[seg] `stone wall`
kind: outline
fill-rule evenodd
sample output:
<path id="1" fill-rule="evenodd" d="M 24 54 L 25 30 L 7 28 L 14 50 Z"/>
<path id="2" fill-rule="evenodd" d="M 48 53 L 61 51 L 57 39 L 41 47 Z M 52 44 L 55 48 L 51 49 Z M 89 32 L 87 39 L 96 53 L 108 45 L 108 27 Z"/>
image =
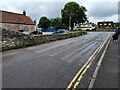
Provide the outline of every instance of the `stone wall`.
<path id="1" fill-rule="evenodd" d="M 8 29 L 12 31 L 17 31 L 18 33 L 18 30 L 22 30 L 20 29 L 27 30 L 29 32 L 31 32 L 35 30 L 35 25 L 30 25 L 16 24 L 4 23 L 0 23 L 0 28 L 5 29 L 7 29 L 8 31 Z"/>
<path id="2" fill-rule="evenodd" d="M 87 32 L 78 32 L 67 34 L 63 34 L 55 35 L 57 34 L 53 35 L 45 35 L 37 36 L 27 35 L 23 35 L 13 31 L 7 30 L 2 30 L 2 50 L 0 51 L 5 51 L 13 49 L 22 48 L 26 47 L 40 44 L 44 43 L 48 43 L 49 42 L 58 40 L 65 39 L 73 37 L 75 37 L 85 34 L 87 34 Z"/>

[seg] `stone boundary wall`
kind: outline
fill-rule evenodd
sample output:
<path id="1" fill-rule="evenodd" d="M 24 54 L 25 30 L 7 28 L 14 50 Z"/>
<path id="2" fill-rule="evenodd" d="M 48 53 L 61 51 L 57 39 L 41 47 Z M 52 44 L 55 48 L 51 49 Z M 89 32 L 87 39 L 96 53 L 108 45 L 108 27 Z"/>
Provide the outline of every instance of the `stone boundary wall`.
<path id="1" fill-rule="evenodd" d="M 48 35 L 35 36 L 31 35 L 26 35 L 20 34 L 17 32 L 12 31 L 8 30 L 4 30 L 6 29 L 2 30 L 2 47 L 1 49 L 3 50 L 0 50 L 0 51 L 4 52 L 3 51 L 7 51 L 12 49 L 23 48 L 30 46 L 38 45 L 39 44 L 48 43 L 53 41 L 65 39 L 75 37 L 82 35 L 87 34 L 87 32 L 80 31 L 72 33 L 66 34 L 62 34 Z"/>
<path id="2" fill-rule="evenodd" d="M 4 23 L 0 23 L 1 28 L 0 26 L 0 28 L 5 29 L 9 29 L 9 30 L 18 32 L 20 30 L 28 30 L 26 31 L 31 32 L 35 30 L 35 25 L 28 25 L 20 24 L 16 24 Z"/>

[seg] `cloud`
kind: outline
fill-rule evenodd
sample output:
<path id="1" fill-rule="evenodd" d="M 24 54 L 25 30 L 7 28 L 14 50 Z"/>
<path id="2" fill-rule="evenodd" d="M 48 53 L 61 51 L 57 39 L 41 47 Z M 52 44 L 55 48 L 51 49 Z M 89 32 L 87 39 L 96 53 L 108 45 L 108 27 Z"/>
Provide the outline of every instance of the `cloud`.
<path id="1" fill-rule="evenodd" d="M 88 15 L 90 16 L 99 17 L 105 17 L 112 16 L 118 14 L 118 3 L 114 2 L 96 2 L 92 4 L 88 11 Z"/>
<path id="2" fill-rule="evenodd" d="M 37 21 L 39 20 L 41 16 L 48 16 L 46 17 L 51 18 L 60 17 L 61 15 L 61 10 L 67 2 L 71 1 L 69 0 L 63 0 L 63 3 L 62 0 L 55 1 L 55 0 L 50 1 L 46 0 L 36 0 L 38 1 L 34 0 L 35 1 L 31 0 L 29 2 L 26 0 L 12 0 L 12 2 L 8 0 L 4 0 L 0 6 L 1 6 L 0 9 L 4 10 L 18 13 L 22 13 L 24 9 L 25 10 L 26 10 L 28 16 L 30 16 L 33 20 L 37 19 Z M 86 7 L 88 11 L 86 12 L 88 13 L 86 13 L 89 19 L 90 20 L 94 22 L 98 21 L 99 20 L 104 20 L 104 19 L 108 20 L 112 19 L 110 20 L 116 20 L 117 18 L 118 17 L 114 17 L 118 15 L 118 1 L 120 0 L 106 0 L 104 3 L 104 0 L 90 0 L 92 1 L 88 0 L 71 0 L 74 1 L 80 4 L 81 5 Z"/>
<path id="3" fill-rule="evenodd" d="M 117 1 L 113 0 L 109 1 L 111 2 L 100 0 L 102 1 L 88 2 L 83 2 L 83 4 L 82 5 L 86 7 L 88 11 L 87 11 L 86 15 L 87 13 L 88 19 L 89 21 L 97 23 L 99 21 L 107 20 L 107 21 L 111 20 L 109 21 L 113 21 L 117 22 L 118 20 L 118 1 L 116 0 Z M 120 9 L 119 10 L 120 12 Z"/>
<path id="4" fill-rule="evenodd" d="M 13 12 L 22 13 L 23 10 L 26 10 L 27 14 L 28 15 L 32 17 L 34 19 L 38 19 L 42 16 L 48 16 L 46 17 L 51 18 L 60 17 L 61 13 L 61 9 L 63 8 L 64 3 L 62 2 L 23 2 L 25 3 L 21 2 L 8 2 L 10 3 L 6 3 L 2 4 L 2 10 L 12 11 Z"/>

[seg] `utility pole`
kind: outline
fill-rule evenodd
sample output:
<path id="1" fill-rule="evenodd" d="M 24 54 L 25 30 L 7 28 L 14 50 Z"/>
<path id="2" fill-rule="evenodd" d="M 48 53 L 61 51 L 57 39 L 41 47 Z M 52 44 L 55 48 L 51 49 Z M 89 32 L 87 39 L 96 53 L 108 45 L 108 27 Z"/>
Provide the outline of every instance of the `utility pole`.
<path id="1" fill-rule="evenodd" d="M 71 15 L 70 13 L 69 20 L 69 30 L 71 30 Z"/>

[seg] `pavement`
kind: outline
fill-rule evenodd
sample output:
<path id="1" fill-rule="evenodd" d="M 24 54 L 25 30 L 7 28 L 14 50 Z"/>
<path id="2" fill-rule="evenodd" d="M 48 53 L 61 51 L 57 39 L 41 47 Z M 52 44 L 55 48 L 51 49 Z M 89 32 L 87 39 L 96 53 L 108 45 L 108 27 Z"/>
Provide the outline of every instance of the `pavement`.
<path id="1" fill-rule="evenodd" d="M 118 75 L 119 77 L 118 72 L 119 72 L 118 68 L 120 67 L 119 63 L 120 65 L 120 60 L 119 62 L 120 58 L 120 35 L 119 37 L 119 41 L 113 42 L 111 37 L 111 40 L 108 47 L 104 57 L 102 61 L 102 63 L 99 70 L 94 84 L 93 89 L 96 88 L 103 88 L 112 89 L 110 88 L 114 89 L 118 89 L 117 90 L 119 89 L 118 85 L 120 81 L 119 82 Z"/>

